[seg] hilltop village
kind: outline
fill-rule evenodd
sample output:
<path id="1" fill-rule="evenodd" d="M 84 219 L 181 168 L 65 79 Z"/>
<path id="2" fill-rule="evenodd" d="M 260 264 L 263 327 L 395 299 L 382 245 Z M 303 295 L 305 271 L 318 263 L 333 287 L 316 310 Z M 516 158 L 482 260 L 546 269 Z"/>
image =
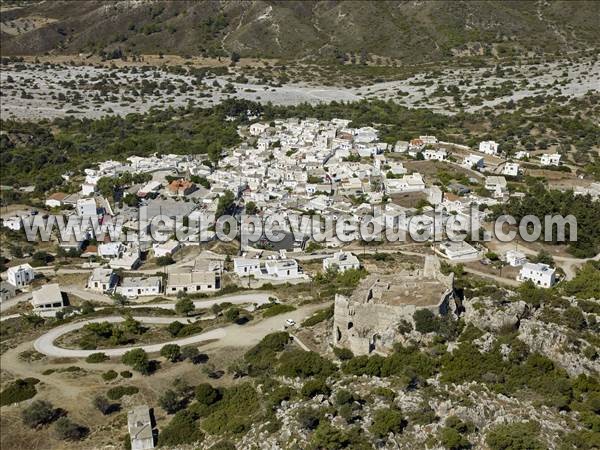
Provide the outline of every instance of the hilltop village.
<path id="1" fill-rule="evenodd" d="M 35 208 L 15 208 L 2 216 L 2 230 L 11 237 L 2 280 L 3 370 L 14 379 L 3 392 L 3 406 L 29 402 L 23 417 L 50 408 L 45 400 L 27 401 L 38 393 L 67 404 L 81 423 L 62 424 L 67 441 L 91 440 L 98 446 L 111 442 L 85 417 L 89 414 L 116 427 L 123 434 L 126 448 L 143 449 L 204 441 L 204 448 L 219 448 L 219 436 L 238 436 L 240 448 L 295 446 L 322 445 L 328 416 L 344 431 L 339 439 L 357 446 L 367 438 L 391 448 L 414 448 L 433 435 L 447 448 L 469 448 L 471 442 L 481 446 L 516 415 L 541 424 L 523 433 L 547 436 L 551 444 L 558 439 L 550 430 L 565 432 L 576 422 L 572 410 L 567 417 L 548 406 L 538 412 L 530 403 L 494 393 L 490 386 L 478 393 L 468 390 L 468 375 L 449 375 L 454 359 L 475 352 L 500 358 L 492 372 L 481 374 L 487 386 L 502 382 L 498 370 L 524 346 L 529 359 L 539 358 L 556 369 L 539 376 L 579 381 L 598 372 L 597 345 L 593 337 L 597 310 L 592 301 L 577 297 L 580 277 L 598 271 L 594 261 L 576 260 L 549 245 L 501 241 L 494 236 L 491 221 L 506 205 L 525 200 L 528 171 L 561 171 L 561 154 L 545 151 L 508 153 L 490 139 L 473 148 L 424 135 L 387 145 L 374 127 L 353 128 L 349 120 L 284 119 L 239 126 L 240 144 L 221 153 L 218 168 L 203 155 L 159 154 L 104 161 L 79 173 L 62 173 L 63 184 Z M 353 238 L 347 241 L 334 233 L 318 240 L 309 226 L 292 229 L 282 222 L 244 240 L 253 217 L 263 220 L 290 217 L 349 218 Z M 26 231 L 56 215 L 82 220 L 81 238 L 65 238 L 58 228 L 45 241 L 25 242 Z M 406 232 L 406 240 L 365 241 L 357 230 L 370 219 L 386 231 Z M 251 384 L 234 385 L 234 380 L 277 374 L 272 384 L 260 384 L 270 399 L 265 413 Z M 550 186 L 588 200 L 600 198 L 599 183 Z M 231 216 L 242 231 L 237 241 L 220 240 L 217 231 L 219 220 Z M 91 400 L 77 405 L 56 392 L 73 383 Z M 459 399 L 448 400 L 438 372 L 460 384 Z M 462 218 L 463 239 L 451 239 L 445 225 Z M 401 432 L 408 422 L 399 411 L 411 417 L 404 447 L 386 439 Z M 466 400 L 487 405 L 476 414 L 458 405 Z M 552 307 L 561 309 L 540 308 L 542 296 L 555 299 Z M 501 403 L 503 408 L 496 421 L 489 419 Z M 32 428 L 55 420 L 51 413 Z M 420 396 L 423 389 L 436 393 L 428 400 Z M 75 377 L 57 386 L 62 373 Z M 576 320 L 576 335 L 565 337 Z M 269 240 L 265 232 L 274 232 L 280 239 Z M 107 398 L 97 393 L 108 383 Z M 143 239 L 155 231 L 161 239 Z M 567 317 L 580 307 L 587 312 Z M 507 396 L 515 388 L 502 385 Z"/>

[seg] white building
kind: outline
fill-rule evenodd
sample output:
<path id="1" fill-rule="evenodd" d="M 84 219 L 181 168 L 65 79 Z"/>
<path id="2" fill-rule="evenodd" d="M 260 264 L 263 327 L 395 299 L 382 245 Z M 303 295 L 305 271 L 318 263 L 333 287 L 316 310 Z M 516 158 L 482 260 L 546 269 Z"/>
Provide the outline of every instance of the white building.
<path id="1" fill-rule="evenodd" d="M 166 295 L 177 295 L 179 292 L 190 293 L 215 292 L 221 289 L 221 274 L 217 271 L 198 271 L 194 270 L 186 271 L 180 271 L 168 274 L 168 279 L 165 291 Z"/>
<path id="2" fill-rule="evenodd" d="M 521 266 L 527 262 L 526 255 L 523 253 L 516 250 L 510 250 L 506 252 L 505 257 L 506 262 L 510 265 L 510 266 L 515 267 Z"/>
<path id="3" fill-rule="evenodd" d="M 440 244 L 440 249 L 445 256 L 449 259 L 455 261 L 461 261 L 474 259 L 479 256 L 479 252 L 472 246 L 468 243 L 464 241 L 455 242 L 453 241 L 447 241 Z"/>
<path id="4" fill-rule="evenodd" d="M 385 183 L 386 191 L 391 194 L 405 192 L 419 192 L 425 190 L 425 183 L 420 173 L 414 173 L 410 175 L 405 175 L 401 178 L 397 179 L 395 178 L 390 178 L 386 179 Z"/>
<path id="5" fill-rule="evenodd" d="M 441 149 L 439 150 L 427 149 L 422 152 L 425 160 L 433 160 L 444 161 L 447 157 L 447 153 L 445 150 Z"/>
<path id="6" fill-rule="evenodd" d="M 323 270 L 328 271 L 326 270 L 332 269 L 343 272 L 349 269 L 360 269 L 360 263 L 358 259 L 355 255 L 350 252 L 341 251 L 335 253 L 332 257 L 323 259 Z"/>
<path id="7" fill-rule="evenodd" d="M 258 136 L 264 133 L 269 127 L 269 124 L 255 123 L 249 126 L 249 131 L 252 136 Z"/>
<path id="8" fill-rule="evenodd" d="M 499 144 L 494 141 L 481 141 L 479 145 L 479 151 L 486 154 L 491 155 L 496 155 L 498 152 L 498 145 Z"/>
<path id="9" fill-rule="evenodd" d="M 558 166 L 560 165 L 561 155 L 557 153 L 555 154 L 543 154 L 540 161 L 542 166 Z"/>
<path id="10" fill-rule="evenodd" d="M 112 291 L 116 284 L 118 278 L 112 269 L 100 268 L 95 268 L 92 273 L 88 279 L 87 288 L 94 291 L 101 292 Z"/>
<path id="11" fill-rule="evenodd" d="M 95 200 L 96 199 L 90 198 L 86 199 L 78 199 L 76 206 L 77 212 L 79 216 L 84 217 L 97 216 L 97 208 Z"/>
<path id="12" fill-rule="evenodd" d="M 399 153 L 405 153 L 408 151 L 409 147 L 409 142 L 405 141 L 397 141 L 394 146 L 394 150 L 392 151 Z"/>
<path id="13" fill-rule="evenodd" d="M 35 277 L 35 273 L 32 267 L 28 264 L 23 264 L 18 266 L 8 268 L 7 273 L 7 278 L 8 282 L 16 288 L 20 289 L 28 285 L 33 281 Z"/>
<path id="14" fill-rule="evenodd" d="M 148 406 L 143 405 L 136 407 L 128 412 L 127 417 L 128 431 L 131 444 L 131 450 L 149 450 L 155 448 L 152 427 L 152 422 Z"/>
<path id="15" fill-rule="evenodd" d="M 519 175 L 519 171 L 520 167 L 519 165 L 520 164 L 507 162 L 504 166 L 503 169 L 502 174 L 507 176 L 511 176 L 515 177 Z"/>
<path id="16" fill-rule="evenodd" d="M 248 276 L 256 274 L 256 272 L 260 272 L 260 261 L 256 258 L 251 258 L 239 257 L 233 259 L 234 268 L 234 272 L 239 276 Z"/>
<path id="17" fill-rule="evenodd" d="M 530 155 L 529 152 L 525 151 L 517 151 L 514 157 L 519 160 L 526 159 L 526 158 L 528 159 Z"/>
<path id="18" fill-rule="evenodd" d="M 507 191 L 507 183 L 506 179 L 502 176 L 489 176 L 485 178 L 485 183 L 484 188 L 492 192 L 494 198 L 502 197 Z"/>
<path id="19" fill-rule="evenodd" d="M 171 256 L 177 252 L 181 247 L 180 243 L 175 240 L 171 239 L 167 241 L 162 243 L 155 243 L 152 245 L 154 256 L 157 258 L 167 256 Z"/>
<path id="20" fill-rule="evenodd" d="M 477 169 L 484 167 L 484 161 L 483 157 L 473 154 L 468 155 L 463 161 L 463 166 L 468 168 L 472 168 L 474 167 Z"/>
<path id="21" fill-rule="evenodd" d="M 146 277 L 142 276 L 143 277 L 124 277 L 120 286 L 117 287 L 116 291 L 120 294 L 129 297 L 144 296 L 159 295 L 161 292 L 162 278 L 157 276 Z"/>
<path id="22" fill-rule="evenodd" d="M 109 259 L 112 258 L 117 258 L 120 254 L 124 247 L 120 242 L 109 242 L 98 245 L 98 256 Z"/>
<path id="23" fill-rule="evenodd" d="M 45 200 L 45 205 L 51 208 L 61 207 L 63 205 L 64 199 L 69 195 L 61 192 L 57 192 L 52 194 Z"/>
<path id="24" fill-rule="evenodd" d="M 276 260 L 269 260 L 265 261 L 264 265 L 267 275 L 274 278 L 281 279 L 291 279 L 299 277 L 299 272 L 298 265 L 296 261 L 292 259 L 278 259 Z"/>
<path id="25" fill-rule="evenodd" d="M 58 283 L 44 285 L 39 289 L 33 292 L 31 303 L 32 304 L 34 313 L 44 317 L 54 317 L 58 311 L 60 311 L 67 304 Z"/>
<path id="26" fill-rule="evenodd" d="M 121 252 L 118 257 L 111 259 L 109 263 L 109 266 L 114 269 L 118 269 L 131 270 L 137 267 L 140 263 L 140 252 L 138 248 L 131 248 L 131 249 Z"/>
<path id="27" fill-rule="evenodd" d="M 80 192 L 82 196 L 86 197 L 92 195 L 96 192 L 96 185 L 94 184 L 85 183 L 81 185 L 81 190 Z"/>
<path id="28" fill-rule="evenodd" d="M 2 220 L 2 226 L 12 230 L 17 231 L 21 230 L 22 226 L 22 218 L 17 216 L 12 216 L 14 217 L 9 217 Z"/>
<path id="29" fill-rule="evenodd" d="M 546 264 L 538 263 L 525 263 L 516 279 L 519 281 L 523 281 L 530 280 L 537 286 L 549 288 L 555 284 L 555 269 Z"/>

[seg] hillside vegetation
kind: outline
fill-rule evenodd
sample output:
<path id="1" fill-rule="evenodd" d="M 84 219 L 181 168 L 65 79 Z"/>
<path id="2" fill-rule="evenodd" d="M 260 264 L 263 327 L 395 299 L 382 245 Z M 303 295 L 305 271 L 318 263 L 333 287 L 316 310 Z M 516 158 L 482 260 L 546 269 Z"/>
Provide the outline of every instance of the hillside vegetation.
<path id="1" fill-rule="evenodd" d="M 160 53 L 196 56 L 229 56 L 233 53 L 248 57 L 311 58 L 360 64 L 381 57 L 389 63 L 393 60 L 409 63 L 428 62 L 458 56 L 505 56 L 563 52 L 595 48 L 600 41 L 597 25 L 600 18 L 600 1 L 522 1 L 516 2 L 448 1 L 423 2 L 407 1 L 366 2 L 358 1 L 337 2 L 329 1 L 189 1 L 91 1 L 15 2 L 24 6 L 8 8 L 1 13 L 2 55 L 32 55 L 48 53 L 123 54 L 127 55 Z"/>

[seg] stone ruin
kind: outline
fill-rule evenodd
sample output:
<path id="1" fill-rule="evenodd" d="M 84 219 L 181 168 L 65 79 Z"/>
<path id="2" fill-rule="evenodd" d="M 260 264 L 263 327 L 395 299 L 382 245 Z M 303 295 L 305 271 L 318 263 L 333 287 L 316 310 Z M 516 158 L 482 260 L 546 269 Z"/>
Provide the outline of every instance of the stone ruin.
<path id="1" fill-rule="evenodd" d="M 336 294 L 334 308 L 333 339 L 334 346 L 348 348 L 356 355 L 367 355 L 374 352 L 385 355 L 391 351 L 399 333 L 397 329 L 400 322 L 404 320 L 414 325 L 413 315 L 416 310 L 425 308 L 430 310 L 436 315 L 458 314 L 458 307 L 454 284 L 454 274 L 442 275 L 440 262 L 437 256 L 427 255 L 423 267 L 415 270 L 405 270 L 389 275 L 372 274 L 362 281 L 350 297 Z"/>

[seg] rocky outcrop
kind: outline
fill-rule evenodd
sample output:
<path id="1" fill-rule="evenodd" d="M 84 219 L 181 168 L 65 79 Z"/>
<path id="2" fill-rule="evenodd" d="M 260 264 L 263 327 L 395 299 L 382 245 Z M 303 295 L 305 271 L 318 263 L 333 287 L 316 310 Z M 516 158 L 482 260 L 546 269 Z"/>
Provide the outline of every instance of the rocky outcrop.
<path id="1" fill-rule="evenodd" d="M 592 361 L 580 354 L 576 352 L 575 345 L 569 337 L 570 333 L 568 329 L 559 325 L 551 323 L 547 323 L 536 320 L 523 320 L 520 325 L 519 330 L 519 338 L 528 345 L 531 351 L 536 351 L 544 355 L 552 360 L 563 368 L 572 376 L 576 376 L 583 373 L 600 373 L 600 360 Z M 578 338 L 577 345 L 582 349 L 590 344 L 585 341 Z"/>
<path id="2" fill-rule="evenodd" d="M 496 331 L 510 327 L 516 327 L 522 318 L 526 317 L 528 310 L 528 305 L 524 302 L 518 301 L 500 304 L 489 299 L 475 298 L 474 299 L 463 302 L 464 312 L 462 316 L 465 323 L 470 323 L 481 330 L 490 331 Z"/>

